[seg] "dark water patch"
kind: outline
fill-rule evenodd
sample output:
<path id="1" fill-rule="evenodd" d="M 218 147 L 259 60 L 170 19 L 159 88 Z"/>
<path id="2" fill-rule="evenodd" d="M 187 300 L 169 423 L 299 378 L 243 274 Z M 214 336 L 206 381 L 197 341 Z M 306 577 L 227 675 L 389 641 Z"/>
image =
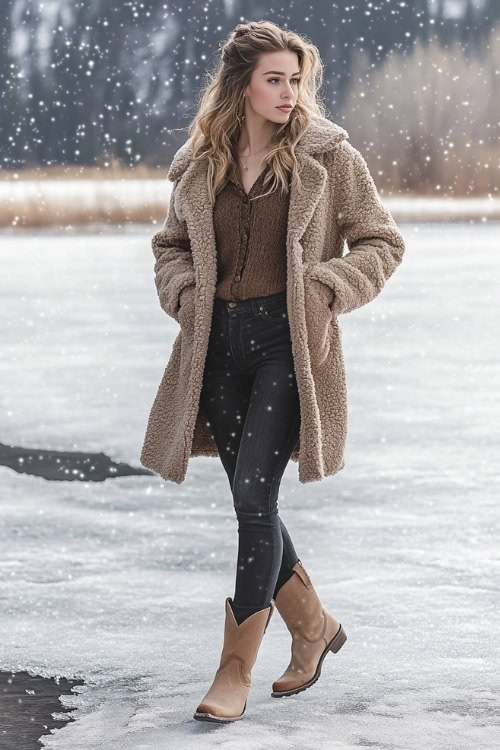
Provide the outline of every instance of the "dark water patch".
<path id="1" fill-rule="evenodd" d="M 66 720 L 52 717 L 52 712 L 63 713 L 73 710 L 62 705 L 59 699 L 61 695 L 71 694 L 73 686 L 85 684 L 82 679 L 70 680 L 63 678 L 55 679 L 31 675 L 25 672 L 0 672 L 0 750 L 40 750 L 41 744 L 37 741 L 41 736 L 50 734 L 51 730 L 65 726 L 68 722 L 76 720 L 69 714 Z"/>
<path id="2" fill-rule="evenodd" d="M 135 468 L 125 463 L 114 461 L 101 452 L 97 453 L 76 451 L 66 451 L 50 450 L 7 445 L 0 443 L 0 464 L 8 467 L 19 473 L 23 473 L 42 477 L 49 480 L 70 481 L 103 481 L 110 478 L 135 475 L 154 475 L 154 472 L 142 467 Z"/>

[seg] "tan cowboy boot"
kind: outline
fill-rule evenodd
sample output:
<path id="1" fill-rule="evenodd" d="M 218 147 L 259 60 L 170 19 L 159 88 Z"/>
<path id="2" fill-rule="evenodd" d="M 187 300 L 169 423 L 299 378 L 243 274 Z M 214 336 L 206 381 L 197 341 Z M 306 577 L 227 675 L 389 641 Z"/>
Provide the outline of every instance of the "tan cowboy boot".
<path id="1" fill-rule="evenodd" d="M 272 697 L 278 697 L 292 695 L 302 691 L 313 685 L 320 676 L 323 659 L 329 651 L 336 653 L 344 643 L 347 637 L 341 624 L 331 615 L 324 610 L 307 573 L 300 560 L 292 567 L 294 572 L 291 577 L 279 590 L 274 603 L 292 636 L 291 659 L 286 671 L 273 684 Z"/>
<path id="2" fill-rule="evenodd" d="M 213 683 L 194 713 L 194 719 L 205 721 L 224 722 L 234 721 L 243 718 L 251 683 L 251 671 L 254 665 L 262 639 L 274 610 L 273 600 L 268 607 L 252 614 L 239 625 L 236 620 L 230 603 L 232 599 L 227 597 L 225 606 L 226 612 L 224 634 L 224 642 L 220 662 Z"/>

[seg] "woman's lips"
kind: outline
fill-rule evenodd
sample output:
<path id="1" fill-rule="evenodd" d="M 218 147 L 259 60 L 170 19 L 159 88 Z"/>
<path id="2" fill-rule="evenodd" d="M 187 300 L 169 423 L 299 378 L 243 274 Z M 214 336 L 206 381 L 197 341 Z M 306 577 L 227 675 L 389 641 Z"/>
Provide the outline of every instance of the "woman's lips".
<path id="1" fill-rule="evenodd" d="M 278 107 L 276 107 L 284 111 L 289 111 L 293 108 L 291 106 L 283 105 Z"/>

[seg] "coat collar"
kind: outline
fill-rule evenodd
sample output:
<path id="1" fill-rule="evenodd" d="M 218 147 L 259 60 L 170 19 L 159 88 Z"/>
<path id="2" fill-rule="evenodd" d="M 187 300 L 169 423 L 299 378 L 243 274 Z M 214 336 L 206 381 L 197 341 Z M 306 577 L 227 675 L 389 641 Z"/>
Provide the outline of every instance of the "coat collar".
<path id="1" fill-rule="evenodd" d="M 311 121 L 305 130 L 302 136 L 295 146 L 295 154 L 305 153 L 310 155 L 330 150 L 340 141 L 348 137 L 347 131 L 340 126 L 326 118 L 316 115 L 312 115 Z M 183 174 L 190 164 L 192 158 L 191 137 L 183 145 L 174 156 L 167 176 L 170 181 L 174 181 Z"/>

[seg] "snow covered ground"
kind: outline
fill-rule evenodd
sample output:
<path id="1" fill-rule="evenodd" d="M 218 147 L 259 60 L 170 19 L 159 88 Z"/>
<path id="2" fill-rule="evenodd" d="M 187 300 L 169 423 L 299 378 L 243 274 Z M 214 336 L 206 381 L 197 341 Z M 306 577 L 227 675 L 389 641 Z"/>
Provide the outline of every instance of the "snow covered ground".
<path id="1" fill-rule="evenodd" d="M 341 650 L 326 657 L 320 679 L 311 689 L 290 698 L 271 698 L 271 683 L 288 665 L 291 639 L 277 611 L 271 621 L 257 658 L 245 719 L 226 726 L 196 722 L 191 715 L 211 683 L 220 656 L 225 597 L 233 594 L 238 532 L 227 481 L 219 459 L 192 458 L 185 483 L 179 486 L 156 477 L 124 477 L 100 483 L 51 482 L 0 467 L 0 669 L 86 679 L 77 696 L 62 701 L 75 707 L 78 720 L 44 737 L 43 747 L 60 750 L 196 748 L 338 750 L 370 746 L 390 750 L 496 750 L 500 745 L 500 682 L 498 666 L 499 600 L 499 321 L 499 222 L 470 224 L 404 224 L 408 254 L 381 295 L 366 307 L 341 317 L 350 406 L 346 469 L 322 482 L 300 485 L 295 464 L 289 463 L 280 488 L 280 512 L 325 607 L 341 621 L 349 639 Z M 160 308 L 153 282 L 152 227 L 124 233 L 71 235 L 45 231 L 3 235 L 2 244 L 1 442 L 46 448 L 102 450 L 115 459 L 137 464 L 148 414 L 178 327 Z"/>

